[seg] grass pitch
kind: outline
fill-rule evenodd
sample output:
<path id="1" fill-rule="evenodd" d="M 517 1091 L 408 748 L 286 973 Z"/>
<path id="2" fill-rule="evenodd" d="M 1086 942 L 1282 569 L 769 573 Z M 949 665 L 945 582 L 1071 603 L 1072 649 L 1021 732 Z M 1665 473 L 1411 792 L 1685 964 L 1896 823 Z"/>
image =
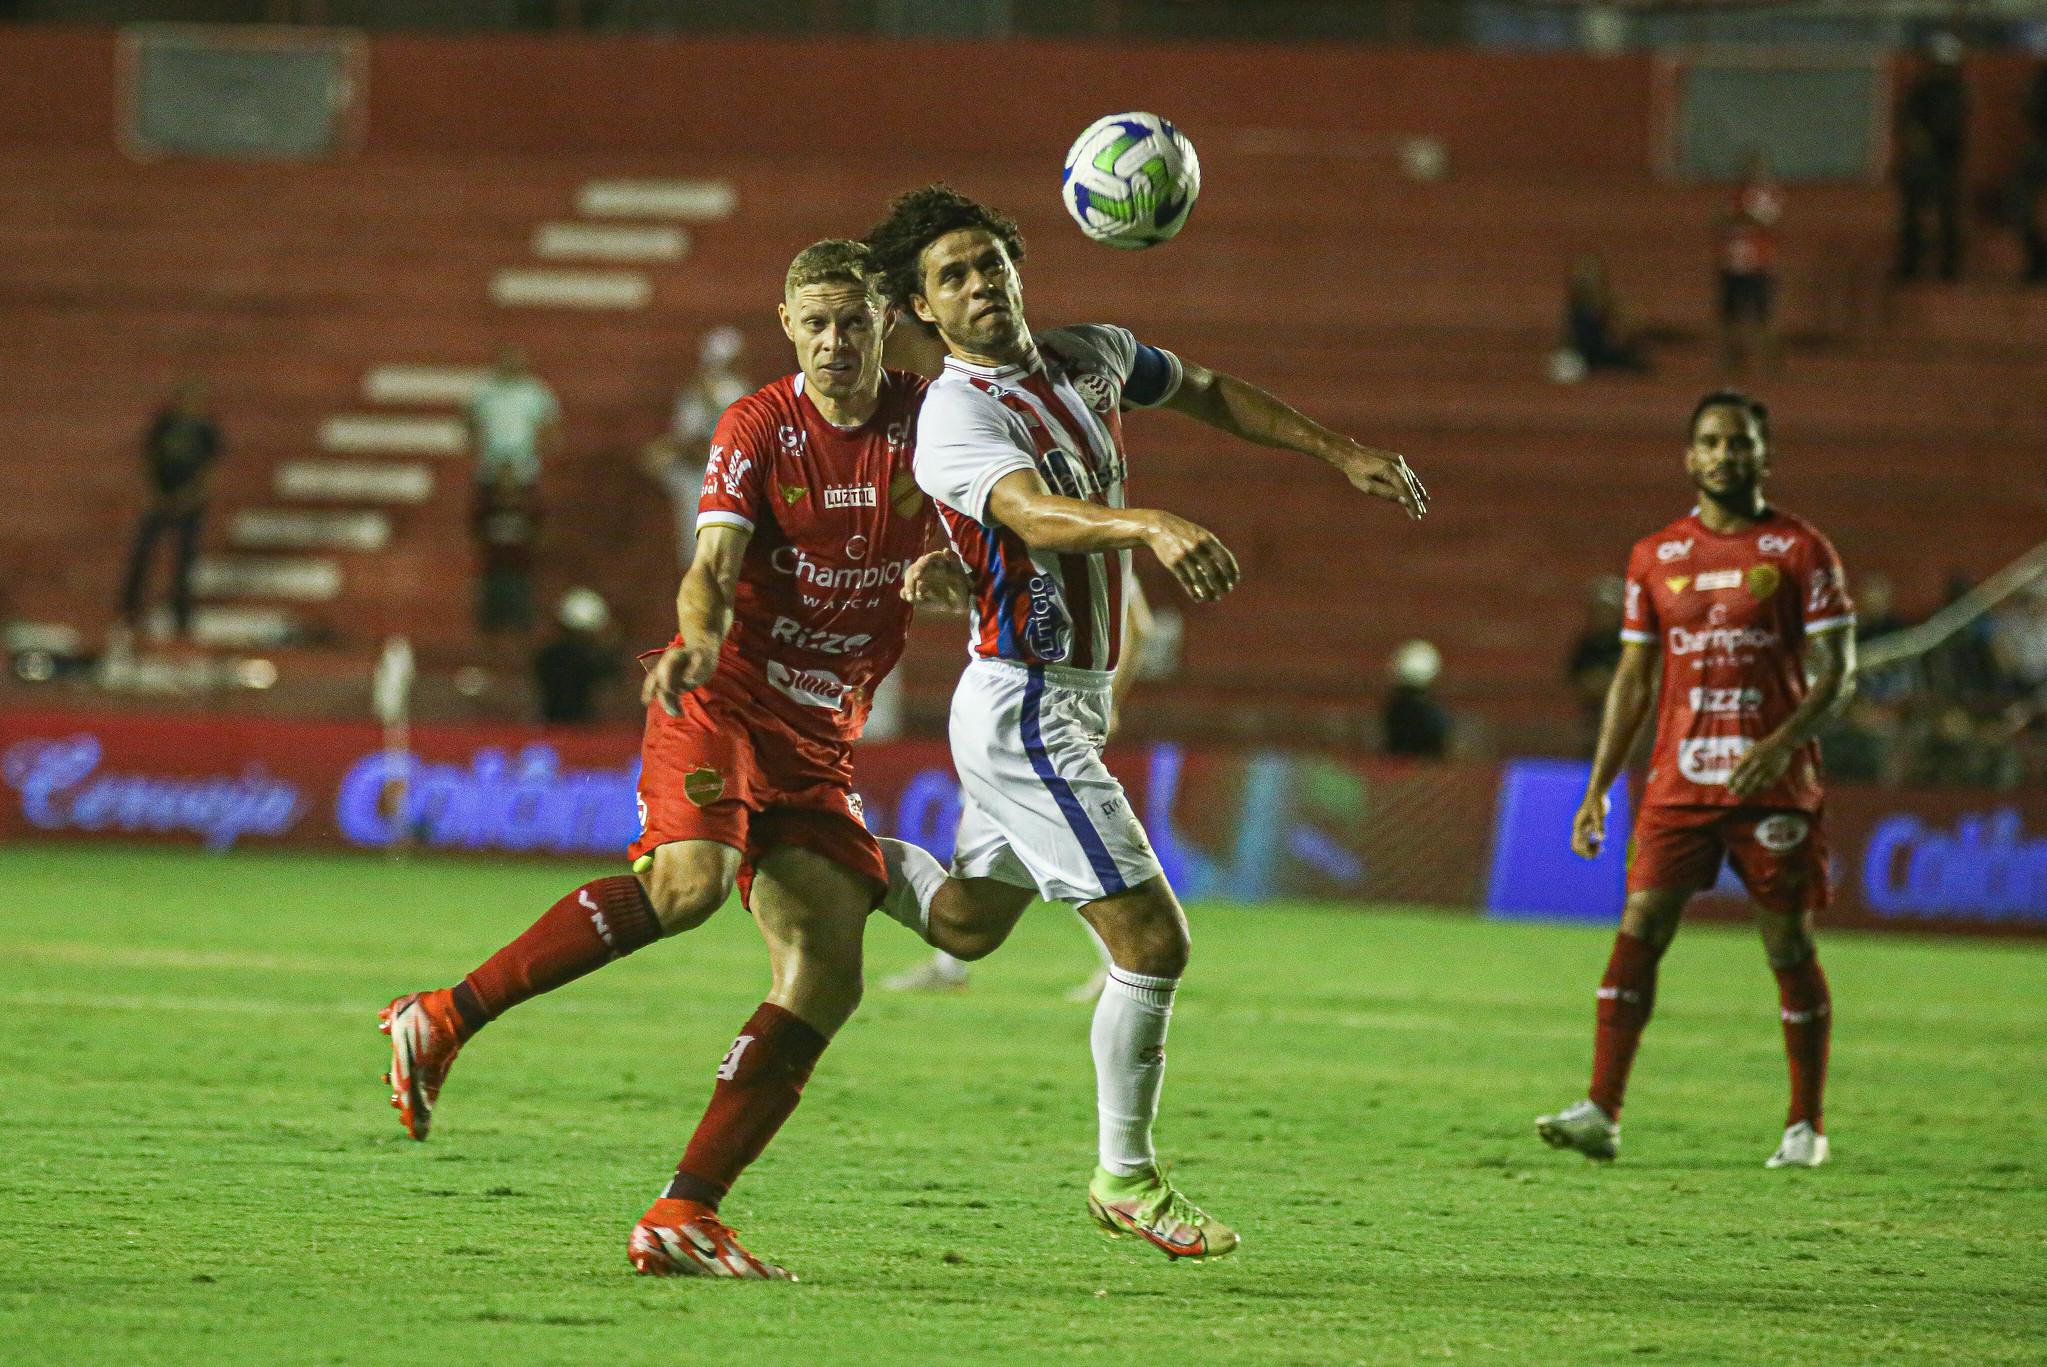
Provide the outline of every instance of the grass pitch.
<path id="1" fill-rule="evenodd" d="M 1766 1173 L 1785 1089 L 1772 981 L 1749 933 L 1694 926 L 1671 954 L 1630 1102 L 1623 1161 L 1603 1168 L 1540 1147 L 1530 1118 L 1582 1093 L 1605 934 L 1396 912 L 1196 907 L 1196 958 L 1174 1022 L 1161 1145 L 1190 1193 L 1246 1232 L 1240 1254 L 1215 1266 L 1182 1265 L 1096 1236 L 1083 1211 L 1093 1138 L 1087 1011 L 1060 998 L 1091 966 L 1091 951 L 1069 914 L 1039 909 L 961 996 L 873 995 L 824 1060 L 794 1121 L 728 1200 L 727 1215 L 756 1249 L 799 1272 L 798 1286 L 638 1280 L 623 1256 L 628 1228 L 673 1167 L 730 1037 L 765 989 L 765 954 L 738 909 L 501 1020 L 457 1064 L 430 1143 L 411 1144 L 386 1106 L 376 1008 L 400 989 L 451 982 L 585 874 L 572 866 L 14 849 L 0 852 L 0 1109 L 7 1136 L 0 1190 L 0 1360 L 11 1362 L 1129 1362 L 1675 1361 L 1756 1363 L 2042 1361 L 2047 1279 L 2047 952 L 2038 947 L 1835 935 L 1822 948 L 1838 1001 L 1828 1169 Z M 918 956 L 901 928 L 877 918 L 869 936 L 871 978 Z"/>

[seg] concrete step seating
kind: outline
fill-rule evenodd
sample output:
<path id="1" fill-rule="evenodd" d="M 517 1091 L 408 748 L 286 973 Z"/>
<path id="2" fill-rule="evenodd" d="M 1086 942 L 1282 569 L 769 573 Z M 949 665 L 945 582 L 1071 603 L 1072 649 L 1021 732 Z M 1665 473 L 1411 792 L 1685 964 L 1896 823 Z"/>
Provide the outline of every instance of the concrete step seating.
<path id="1" fill-rule="evenodd" d="M 379 551 L 390 543 L 393 529 L 390 517 L 380 512 L 364 510 L 246 509 L 233 515 L 228 540 L 237 548 L 253 550 L 328 550 Z"/>
<path id="2" fill-rule="evenodd" d="M 434 470 L 426 464 L 305 459 L 282 462 L 275 468 L 274 491 L 278 497 L 298 501 L 424 504 L 432 495 L 435 487 Z"/>
<path id="3" fill-rule="evenodd" d="M 340 596 L 344 584 L 340 563 L 327 557 L 204 556 L 194 566 L 194 591 L 199 597 L 217 599 L 266 599 L 296 602 L 328 602 Z"/>

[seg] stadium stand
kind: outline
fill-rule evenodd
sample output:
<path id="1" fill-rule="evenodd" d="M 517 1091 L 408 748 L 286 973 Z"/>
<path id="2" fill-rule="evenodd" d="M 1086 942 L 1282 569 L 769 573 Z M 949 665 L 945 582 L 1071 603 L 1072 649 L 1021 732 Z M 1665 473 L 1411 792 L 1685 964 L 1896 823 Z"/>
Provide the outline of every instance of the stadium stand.
<path id="1" fill-rule="evenodd" d="M 1360 741 L 1392 646 L 1419 635 L 1442 647 L 1447 699 L 1512 749 L 1555 747 L 1574 713 L 1559 678 L 1587 578 L 1619 567 L 1629 541 L 1675 515 L 1681 415 L 1711 381 L 1709 223 L 1725 192 L 1655 179 L 1642 133 L 1584 158 L 1562 189 L 1542 135 L 1496 107 L 1449 129 L 1449 178 L 1408 180 L 1388 143 L 1338 129 L 1281 156 L 1267 133 L 1185 119 L 1201 145 L 1207 185 L 1191 231 L 1168 249 L 1133 258 L 1087 245 L 1063 222 L 1052 186 L 1055 143 L 947 158 L 897 144 L 807 148 L 798 128 L 770 127 L 757 142 L 692 136 L 686 151 L 545 149 L 533 126 L 431 151 L 423 109 L 354 156 L 310 166 L 135 162 L 92 140 L 28 137 L 0 148 L 0 434 L 0 496 L 11 509 L 3 616 L 97 628 L 111 615 L 142 417 L 174 373 L 210 376 L 228 435 L 201 582 L 216 641 L 277 646 L 286 679 L 363 680 L 384 634 L 409 633 L 427 674 L 473 661 L 465 462 L 453 418 L 470 374 L 500 341 L 520 344 L 563 399 L 568 450 L 548 474 L 544 592 L 588 582 L 616 606 L 630 636 L 652 642 L 669 629 L 669 509 L 632 465 L 707 327 L 737 321 L 763 373 L 784 347 L 773 325 L 774 283 L 794 246 L 863 228 L 893 191 L 939 176 L 1018 213 L 1032 244 L 1026 279 L 1039 320 L 1124 320 L 1149 338 L 1266 384 L 1334 425 L 1411 455 L 1437 499 L 1427 527 L 1413 530 L 1298 464 L 1244 454 L 1188 425 L 1140 418 L 1135 495 L 1207 522 L 1236 547 L 1250 574 L 1226 605 L 1189 610 L 1182 673 L 1149 696 L 1136 731 Z M 1780 499 L 1823 520 L 1854 571 L 1883 570 L 1909 606 L 1930 607 L 1950 573 L 1986 574 L 2038 538 L 2047 299 L 1984 286 L 1887 292 L 1890 201 L 1877 186 L 1796 187 L 1786 234 L 1786 373 L 1759 385 L 1779 414 Z M 1558 387 L 1544 377 L 1568 261 L 1600 249 L 1638 315 L 1672 334 L 1652 375 Z M 937 716 L 953 678 L 957 629 L 924 624 L 909 658 L 912 717 Z M 1575 57 L 1518 79 L 1572 86 Z M 1596 109 L 1549 134 L 1583 139 Z M 1028 47 L 1019 82 L 1049 56 Z M 1971 535 L 1927 537 L 1928 519 Z"/>

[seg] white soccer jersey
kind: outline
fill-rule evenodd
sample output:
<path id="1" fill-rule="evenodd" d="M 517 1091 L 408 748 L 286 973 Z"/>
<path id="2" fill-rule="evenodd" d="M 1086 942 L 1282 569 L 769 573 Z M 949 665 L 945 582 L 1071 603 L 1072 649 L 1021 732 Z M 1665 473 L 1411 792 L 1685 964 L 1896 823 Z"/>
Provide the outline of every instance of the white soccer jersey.
<path id="1" fill-rule="evenodd" d="M 1125 328 L 1096 324 L 1051 331 L 1038 336 L 1039 367 L 986 367 L 951 358 L 928 392 L 918 430 L 914 464 L 918 483 L 936 502 L 950 540 L 976 581 L 970 651 L 975 657 L 1103 672 L 1113 671 L 1119 654 L 1128 551 L 1098 554 L 1033 553 L 1015 532 L 990 520 L 986 503 L 996 482 L 1014 471 L 1035 468 L 1051 492 L 1112 507 L 1124 507 L 1127 463 L 1119 411 L 1167 402 L 1179 387 L 1183 368 L 1173 353 L 1141 344 Z"/>

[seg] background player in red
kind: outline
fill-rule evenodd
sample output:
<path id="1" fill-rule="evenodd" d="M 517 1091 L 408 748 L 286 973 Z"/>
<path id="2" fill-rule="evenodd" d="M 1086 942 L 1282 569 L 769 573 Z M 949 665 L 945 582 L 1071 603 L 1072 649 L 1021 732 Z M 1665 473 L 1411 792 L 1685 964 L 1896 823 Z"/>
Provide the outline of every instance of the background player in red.
<path id="1" fill-rule="evenodd" d="M 881 367 L 886 311 L 859 244 L 830 240 L 805 249 L 788 270 L 780 315 L 801 369 L 732 404 L 716 426 L 700 508 L 697 550 L 677 597 L 679 634 L 650 669 L 640 791 L 643 833 L 631 848 L 634 874 L 600 879 L 570 892 L 527 931 L 452 988 L 400 997 L 383 1014 L 393 1048 L 393 1102 L 412 1137 L 425 1139 L 439 1090 L 459 1046 L 509 1008 L 709 917 L 738 885 L 769 945 L 774 987 L 724 1056 L 710 1104 L 671 1183 L 633 1232 L 628 1250 L 639 1271 L 767 1278 L 787 1275 L 747 1254 L 715 1214 L 722 1195 L 791 1114 L 817 1058 L 860 1000 L 862 929 L 888 875 L 851 790 L 851 752 L 876 685 L 901 655 L 911 610 L 905 588 L 936 527 L 909 467 L 924 380 Z"/>
<path id="2" fill-rule="evenodd" d="M 1840 562 L 1831 544 L 1808 522 L 1769 506 L 1762 492 L 1770 464 L 1768 411 L 1746 394 L 1718 390 L 1694 407 L 1685 464 L 1700 499 L 1691 513 L 1634 545 L 1626 578 L 1622 660 L 1609 691 L 1588 789 L 1573 826 L 1573 849 L 1594 858 L 1604 840 L 1607 798 L 1648 709 L 1653 672 L 1663 666 L 1655 745 L 1630 852 L 1624 916 L 1598 996 L 1595 1060 L 1589 1097 L 1536 1122 L 1546 1142 L 1606 1160 L 1618 1154 L 1620 1108 L 1636 1049 L 1653 1007 L 1658 966 L 1690 897 L 1712 885 L 1724 858 L 1756 901 L 1758 927 L 1778 983 L 1791 1086 L 1787 1129 L 1768 1166 L 1818 1166 L 1828 1155 L 1821 1114 L 1832 1002 L 1813 939 L 1813 917 L 1829 898 L 1816 732 L 1855 692 L 1854 618 Z"/>

